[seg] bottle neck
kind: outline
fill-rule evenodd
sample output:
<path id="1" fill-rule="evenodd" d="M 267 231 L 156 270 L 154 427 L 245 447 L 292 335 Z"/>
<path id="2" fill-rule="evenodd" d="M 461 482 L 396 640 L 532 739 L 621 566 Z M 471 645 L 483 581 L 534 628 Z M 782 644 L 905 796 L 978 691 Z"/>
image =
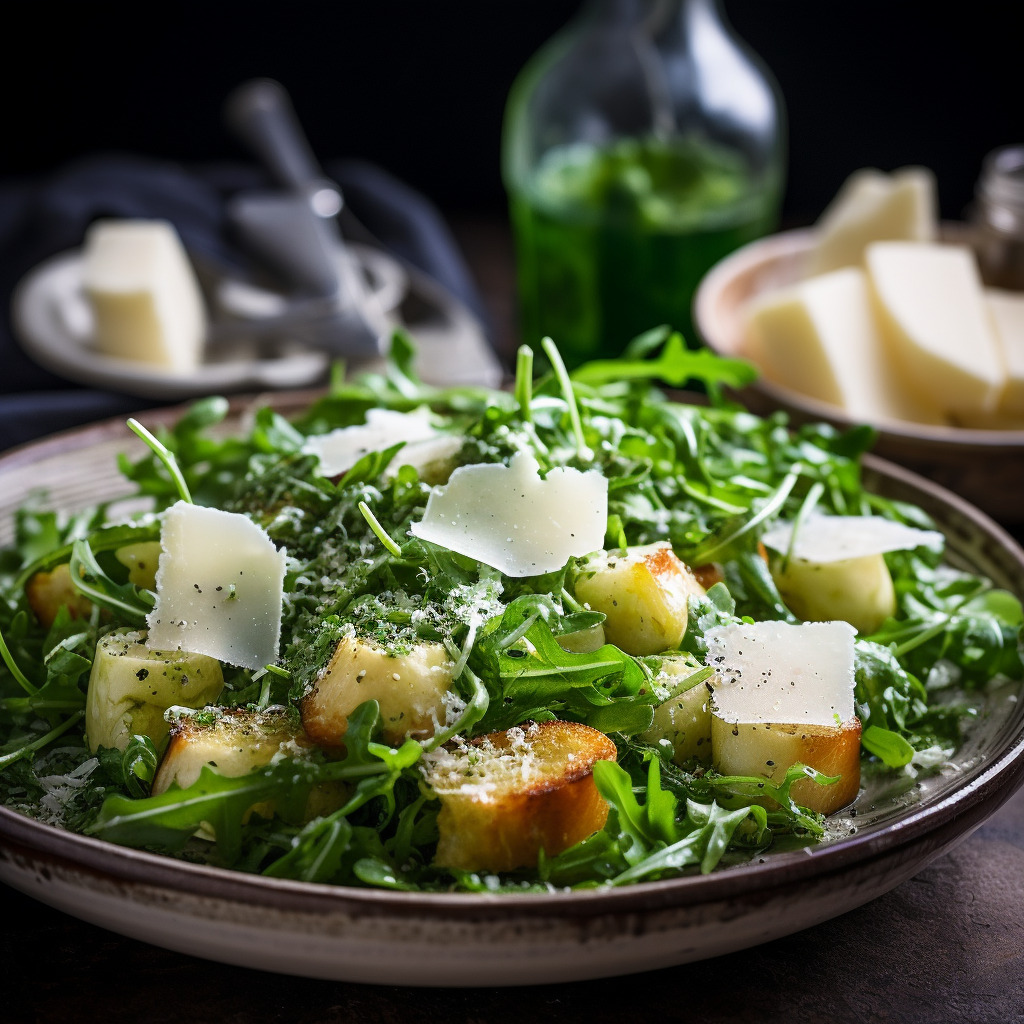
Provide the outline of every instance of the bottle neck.
<path id="1" fill-rule="evenodd" d="M 686 31 L 692 19 L 712 17 L 716 20 L 721 20 L 720 0 L 587 0 L 581 9 L 580 18 L 594 26 L 637 29 L 652 37 L 659 35 L 670 28 Z"/>
<path id="2" fill-rule="evenodd" d="M 976 192 L 978 203 L 985 220 L 998 231 L 1024 239 L 1024 146 L 1013 146 L 999 149 L 988 154 L 984 161 Z"/>

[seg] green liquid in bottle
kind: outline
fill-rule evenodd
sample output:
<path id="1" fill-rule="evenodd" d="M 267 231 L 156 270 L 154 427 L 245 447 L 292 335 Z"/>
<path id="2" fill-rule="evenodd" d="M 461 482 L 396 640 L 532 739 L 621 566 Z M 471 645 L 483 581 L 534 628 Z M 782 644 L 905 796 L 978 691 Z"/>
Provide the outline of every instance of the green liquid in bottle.
<path id="1" fill-rule="evenodd" d="M 615 357 L 635 335 L 665 323 L 681 332 L 691 346 L 698 344 L 690 317 L 696 285 L 711 266 L 737 248 L 775 229 L 779 188 L 756 186 L 739 156 L 702 144 L 648 140 L 623 140 L 603 149 L 578 144 L 549 151 L 524 189 L 511 197 L 511 216 L 516 239 L 520 302 L 520 340 L 536 348 L 544 335 L 552 338 L 570 367 L 588 359 Z"/>

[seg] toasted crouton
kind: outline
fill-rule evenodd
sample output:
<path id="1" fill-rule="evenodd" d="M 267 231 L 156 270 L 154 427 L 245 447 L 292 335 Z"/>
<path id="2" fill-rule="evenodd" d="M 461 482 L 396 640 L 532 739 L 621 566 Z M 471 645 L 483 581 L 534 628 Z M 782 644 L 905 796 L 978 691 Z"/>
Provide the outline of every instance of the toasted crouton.
<path id="1" fill-rule="evenodd" d="M 616 745 L 602 732 L 578 723 L 552 721 L 526 724 L 436 751 L 426 760 L 427 781 L 442 802 L 438 818 L 439 840 L 434 861 L 437 866 L 474 871 L 505 871 L 536 864 L 540 851 L 554 856 L 600 830 L 607 820 L 608 806 L 597 790 L 592 767 L 599 760 L 616 760 Z"/>
<path id="2" fill-rule="evenodd" d="M 694 577 L 701 587 L 706 591 L 716 584 L 724 582 L 725 578 L 724 568 L 721 564 L 712 562 L 699 565 L 691 566 L 690 569 Z"/>
<path id="3" fill-rule="evenodd" d="M 284 713 L 265 712 L 259 713 L 243 709 L 210 709 L 202 714 L 181 714 L 171 724 L 169 742 L 154 779 L 153 794 L 165 791 L 172 782 L 185 789 L 197 780 L 203 767 L 209 765 L 219 774 L 230 777 L 241 776 L 266 765 L 280 752 L 287 749 L 310 748 L 311 744 L 299 728 L 293 725 Z"/>
<path id="4" fill-rule="evenodd" d="M 379 704 L 384 739 L 390 743 L 398 743 L 407 736 L 431 736 L 438 722 L 445 722 L 444 697 L 451 683 L 453 664 L 444 647 L 435 643 L 422 643 L 405 654 L 393 654 L 375 644 L 353 637 L 345 637 L 338 644 L 330 662 L 300 706 L 303 727 L 316 743 L 328 748 L 341 746 L 350 715 L 363 701 L 376 700 Z"/>
<path id="5" fill-rule="evenodd" d="M 33 574 L 26 584 L 26 597 L 29 605 L 40 624 L 47 628 L 52 625 L 61 607 L 66 606 L 72 618 L 88 618 L 93 608 L 92 602 L 74 587 L 68 563 L 58 564 L 52 571 L 40 571 Z"/>
<path id="6" fill-rule="evenodd" d="M 704 596 L 705 591 L 692 572 L 675 554 L 667 541 L 653 544 L 628 548 L 624 554 L 603 551 L 589 557 L 582 565 L 575 582 L 575 597 L 593 609 L 605 614 L 604 630 L 607 641 L 627 653 L 640 656 L 660 653 L 677 648 L 684 637 L 688 622 L 688 607 L 690 596 Z"/>
<path id="7" fill-rule="evenodd" d="M 180 714 L 171 726 L 169 742 L 153 781 L 152 791 L 154 795 L 165 792 L 173 782 L 184 790 L 198 780 L 203 767 L 208 766 L 218 774 L 230 777 L 242 776 L 267 765 L 276 757 L 300 758 L 309 754 L 313 745 L 301 728 L 283 711 L 256 711 L 240 709 L 209 709 L 199 714 Z M 307 805 L 307 818 L 340 804 L 343 787 L 323 785 L 311 792 Z M 252 805 L 246 816 L 256 813 L 269 818 L 275 810 L 272 801 Z"/>
<path id="8" fill-rule="evenodd" d="M 754 722 L 730 723 L 712 715 L 711 734 L 714 766 L 724 775 L 762 776 L 778 782 L 793 764 L 803 763 L 827 776 L 840 776 L 838 781 L 827 786 L 810 779 L 801 780 L 792 785 L 791 795 L 798 804 L 827 815 L 849 804 L 857 797 L 860 786 L 860 753 L 861 723 L 855 716 L 840 725 L 830 726 Z"/>

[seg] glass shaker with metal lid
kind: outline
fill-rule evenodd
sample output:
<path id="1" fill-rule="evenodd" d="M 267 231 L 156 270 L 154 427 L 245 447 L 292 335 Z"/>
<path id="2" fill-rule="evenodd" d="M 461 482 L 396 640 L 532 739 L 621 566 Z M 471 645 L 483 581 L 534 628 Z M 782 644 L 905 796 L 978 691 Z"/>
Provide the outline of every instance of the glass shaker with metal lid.
<path id="1" fill-rule="evenodd" d="M 975 242 L 981 274 L 986 283 L 993 287 L 1024 291 L 1024 145 L 1012 145 L 993 150 L 984 159 L 975 193 L 975 201 L 969 214 L 975 231 Z"/>

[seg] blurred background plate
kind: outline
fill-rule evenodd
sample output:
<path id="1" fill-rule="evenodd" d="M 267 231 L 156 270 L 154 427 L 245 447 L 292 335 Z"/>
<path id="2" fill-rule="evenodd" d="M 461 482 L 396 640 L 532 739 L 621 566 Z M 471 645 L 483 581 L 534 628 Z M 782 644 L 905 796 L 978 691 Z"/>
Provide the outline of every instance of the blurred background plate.
<path id="1" fill-rule="evenodd" d="M 925 425 L 893 420 L 870 424 L 879 431 L 874 453 L 907 467 L 958 494 L 1005 524 L 1024 522 L 1024 430 L 984 430 Z M 744 246 L 715 265 L 702 280 L 694 298 L 694 321 L 700 337 L 713 351 L 726 356 L 742 355 L 745 304 L 756 296 L 797 281 L 814 240 L 814 229 L 802 229 L 775 234 Z M 845 430 L 859 424 L 838 407 L 804 395 L 763 378 L 746 387 L 737 397 L 753 411 L 763 414 L 785 409 L 794 424 L 825 421 Z M 946 223 L 943 228 L 946 238 L 963 237 L 958 226 Z"/>
<path id="2" fill-rule="evenodd" d="M 222 341 L 208 348 L 203 363 L 190 373 L 173 373 L 159 366 L 109 357 L 95 350 L 91 342 L 91 311 L 82 290 L 82 250 L 74 248 L 41 262 L 20 281 L 12 297 L 12 326 L 23 349 L 40 365 L 72 382 L 147 399 L 178 401 L 205 395 L 302 388 L 325 382 L 333 356 L 308 346 L 296 338 L 282 337 L 272 348 L 258 347 L 245 341 L 246 316 L 256 323 L 260 316 L 277 314 L 283 297 L 265 289 L 240 282 L 207 281 L 201 261 L 196 265 L 206 293 L 222 312 L 230 314 L 239 332 L 239 341 Z M 502 371 L 476 314 L 426 274 L 366 245 L 351 245 L 371 293 L 391 325 L 409 330 L 419 349 L 418 371 L 428 384 L 499 384 Z M 372 369 L 366 362 L 358 369 Z"/>

